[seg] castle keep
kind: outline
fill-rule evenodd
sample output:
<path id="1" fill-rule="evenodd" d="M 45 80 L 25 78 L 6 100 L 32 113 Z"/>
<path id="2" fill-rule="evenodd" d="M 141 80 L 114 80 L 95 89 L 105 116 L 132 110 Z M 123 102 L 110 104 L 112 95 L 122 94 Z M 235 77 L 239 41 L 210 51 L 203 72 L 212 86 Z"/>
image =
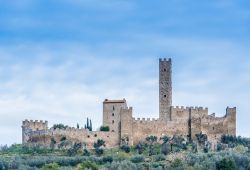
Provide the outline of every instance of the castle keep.
<path id="1" fill-rule="evenodd" d="M 101 131 L 90 131 L 86 129 L 69 128 L 65 129 L 56 129 L 48 128 L 48 122 L 27 120 L 23 121 L 22 128 L 22 140 L 23 144 L 30 144 L 46 146 L 50 146 L 52 137 L 58 144 L 63 137 L 66 137 L 69 141 L 76 142 L 85 142 L 88 147 L 92 147 L 94 142 L 98 139 L 103 139 L 106 143 L 106 147 L 114 147 L 119 145 L 123 142 L 133 145 L 145 140 L 146 136 L 153 135 L 159 138 L 166 135 L 168 136 L 179 135 L 183 137 L 187 140 L 195 140 L 195 135 L 201 132 L 207 135 L 208 139 L 211 143 L 216 143 L 220 138 L 222 134 L 236 135 L 236 108 L 231 108 L 227 107 L 225 116 L 221 117 L 215 117 L 215 114 L 208 114 L 208 108 L 197 107 L 172 106 L 172 63 L 171 59 L 164 59 L 159 59 L 159 118 L 155 119 L 145 118 L 139 118 L 135 119 L 133 116 L 133 108 L 127 106 L 127 103 L 125 99 L 121 100 L 111 100 L 105 99 L 103 103 L 103 126 L 109 126 L 109 132 Z"/>

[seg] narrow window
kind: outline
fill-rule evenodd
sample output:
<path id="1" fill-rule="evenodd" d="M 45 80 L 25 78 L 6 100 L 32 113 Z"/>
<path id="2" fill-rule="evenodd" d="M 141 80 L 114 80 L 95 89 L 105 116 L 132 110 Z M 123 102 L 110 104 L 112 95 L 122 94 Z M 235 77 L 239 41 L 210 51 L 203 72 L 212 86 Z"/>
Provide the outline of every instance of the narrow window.
<path id="1" fill-rule="evenodd" d="M 164 73 L 166 71 L 165 67 L 164 69 Z"/>
<path id="2" fill-rule="evenodd" d="M 214 126 L 213 129 L 214 131 Z"/>
<path id="3" fill-rule="evenodd" d="M 166 98 L 166 95 L 163 96 Z"/>
<path id="4" fill-rule="evenodd" d="M 114 113 L 112 113 L 112 116 L 114 116 Z"/>
<path id="5" fill-rule="evenodd" d="M 114 124 L 114 120 L 112 120 L 113 125 Z"/>
<path id="6" fill-rule="evenodd" d="M 114 104 L 113 106 L 113 112 L 115 109 Z"/>

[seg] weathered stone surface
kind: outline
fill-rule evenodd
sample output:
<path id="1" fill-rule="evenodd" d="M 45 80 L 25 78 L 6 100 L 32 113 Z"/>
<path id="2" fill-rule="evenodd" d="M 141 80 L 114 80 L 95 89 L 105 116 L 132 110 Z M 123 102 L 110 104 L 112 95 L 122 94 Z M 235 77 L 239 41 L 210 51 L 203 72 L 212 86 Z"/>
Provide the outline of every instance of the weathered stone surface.
<path id="1" fill-rule="evenodd" d="M 127 107 L 126 99 L 120 100 L 110 100 L 106 99 L 103 103 L 103 125 L 111 127 L 109 132 L 91 131 L 87 129 L 81 129 L 69 128 L 64 130 L 56 129 L 57 130 L 48 129 L 48 122 L 27 120 L 23 121 L 22 130 L 23 143 L 25 143 L 37 145 L 50 146 L 52 137 L 58 143 L 60 143 L 61 138 L 64 137 L 73 142 L 85 142 L 90 149 L 97 139 L 103 139 L 106 143 L 106 147 L 114 147 L 118 145 L 122 142 L 125 142 L 130 145 L 133 145 L 145 140 L 146 137 L 150 135 L 156 135 L 160 140 L 160 137 L 166 135 L 168 136 L 179 135 L 188 140 L 190 139 L 195 140 L 195 135 L 201 132 L 207 134 L 209 142 L 210 141 L 215 148 L 216 143 L 220 138 L 222 134 L 236 135 L 236 108 L 227 108 L 226 113 L 224 117 L 215 117 L 215 114 L 208 115 L 208 109 L 200 107 L 187 107 L 179 106 L 173 107 L 172 104 L 172 66 L 171 59 L 160 59 L 159 64 L 159 110 L 159 119 L 142 118 L 138 119 L 133 118 L 133 111 L 132 107 Z"/>

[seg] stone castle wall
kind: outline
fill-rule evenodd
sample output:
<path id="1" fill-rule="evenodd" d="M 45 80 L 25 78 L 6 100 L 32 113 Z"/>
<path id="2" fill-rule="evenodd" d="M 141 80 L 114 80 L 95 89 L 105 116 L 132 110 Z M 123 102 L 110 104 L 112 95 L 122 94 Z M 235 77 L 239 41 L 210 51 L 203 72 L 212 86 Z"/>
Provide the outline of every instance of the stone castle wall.
<path id="1" fill-rule="evenodd" d="M 179 135 L 189 140 L 194 140 L 196 139 L 195 135 L 201 132 L 207 135 L 209 141 L 218 141 L 222 134 L 236 135 L 236 108 L 227 108 L 225 116 L 221 117 L 215 117 L 215 114 L 208 115 L 208 109 L 200 107 L 186 107 L 180 106 L 172 107 L 172 63 L 171 59 L 159 59 L 159 119 L 151 119 L 141 118 L 137 119 L 133 118 L 133 111 L 132 107 L 127 107 L 126 99 L 120 100 L 111 100 L 105 99 L 103 103 L 103 126 L 109 126 L 110 130 L 109 132 L 94 131 L 90 131 L 86 129 L 81 129 L 69 128 L 64 130 L 56 129 L 57 130 L 48 129 L 48 122 L 27 120 L 23 121 L 22 130 L 23 143 L 36 144 L 47 146 L 49 145 L 53 137 L 58 143 L 63 136 L 70 140 L 76 142 L 85 142 L 90 149 L 98 138 L 105 140 L 107 147 L 113 147 L 118 145 L 122 142 L 125 142 L 130 145 L 133 145 L 145 140 L 146 136 L 153 135 L 159 138 L 165 135 L 170 137 L 174 135 Z"/>
<path id="2" fill-rule="evenodd" d="M 208 109 L 200 107 L 180 107 L 171 107 L 171 119 L 169 120 L 143 118 L 136 119 L 132 117 L 132 108 L 128 109 L 124 109 L 121 114 L 122 119 L 121 124 L 122 125 L 121 132 L 121 137 L 129 137 L 129 144 L 133 145 L 138 143 L 144 140 L 147 136 L 152 135 L 157 136 L 159 140 L 164 135 L 170 136 L 177 135 L 184 137 L 188 140 L 190 135 L 192 140 L 196 140 L 195 134 L 197 134 L 201 132 L 207 134 L 209 141 L 215 141 L 220 140 L 221 135 L 224 134 L 236 135 L 235 126 L 236 119 L 235 118 L 236 108 L 227 108 L 226 115 L 223 117 L 215 117 L 215 115 L 208 115 Z"/>
<path id="3" fill-rule="evenodd" d="M 98 140 L 96 139 L 103 139 L 106 143 L 106 147 L 111 147 L 118 146 L 120 142 L 120 138 L 118 138 L 117 133 L 109 131 L 110 132 L 98 131 L 90 131 L 87 129 L 82 128 L 80 129 L 75 128 L 59 129 L 42 129 L 36 130 L 38 129 L 32 129 L 32 126 L 28 126 L 31 125 L 33 121 L 27 121 L 26 119 L 26 126 L 23 126 L 23 134 L 26 134 L 26 136 L 23 140 L 23 143 L 49 147 L 51 143 L 52 137 L 56 142 L 58 144 L 60 143 L 62 138 L 66 137 L 67 140 L 72 141 L 72 143 L 77 142 L 84 142 L 88 148 L 93 148 L 93 144 Z"/>

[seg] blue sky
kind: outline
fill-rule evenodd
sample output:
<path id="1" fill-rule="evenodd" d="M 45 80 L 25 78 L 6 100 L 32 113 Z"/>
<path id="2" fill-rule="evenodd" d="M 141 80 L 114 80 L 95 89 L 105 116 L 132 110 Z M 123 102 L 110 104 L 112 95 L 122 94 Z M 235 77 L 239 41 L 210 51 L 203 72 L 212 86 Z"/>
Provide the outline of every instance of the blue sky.
<path id="1" fill-rule="evenodd" d="M 87 116 L 91 118 L 96 129 L 102 123 L 102 102 L 105 98 L 114 99 L 126 98 L 129 105 L 134 107 L 134 117 L 158 117 L 158 58 L 171 57 L 173 61 L 173 106 L 201 106 L 209 108 L 209 113 L 214 113 L 218 116 L 223 116 L 227 106 L 237 107 L 237 134 L 250 137 L 249 125 L 250 65 L 250 2 L 246 1 L 218 0 L 205 1 L 197 0 L 190 1 L 184 0 L 160 0 L 156 1 L 138 0 L 53 0 L 25 0 L 19 1 L 9 0 L 0 2 L 0 133 L 1 137 L 0 144 L 21 143 L 21 121 L 25 119 L 48 120 L 50 126 L 56 123 L 62 123 L 74 126 L 78 123 L 83 127 Z"/>

